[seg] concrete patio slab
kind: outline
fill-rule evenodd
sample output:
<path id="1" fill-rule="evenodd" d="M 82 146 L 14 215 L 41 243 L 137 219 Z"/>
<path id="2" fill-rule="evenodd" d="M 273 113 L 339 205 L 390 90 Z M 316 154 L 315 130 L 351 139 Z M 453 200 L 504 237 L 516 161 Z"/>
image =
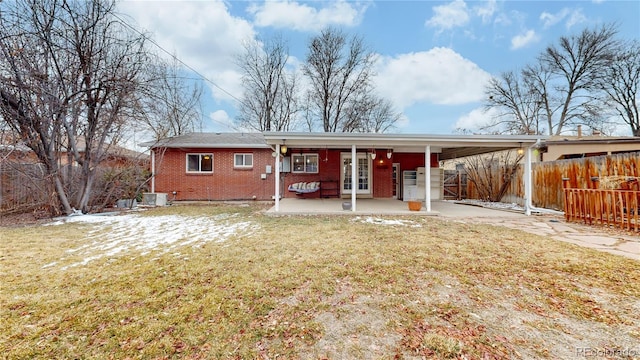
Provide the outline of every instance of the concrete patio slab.
<path id="1" fill-rule="evenodd" d="M 477 206 L 471 206 L 459 204 L 451 201 L 432 201 L 432 208 L 430 212 L 426 211 L 424 204 L 420 211 L 409 211 L 407 202 L 401 200 L 391 199 L 357 199 L 355 211 L 347 210 L 342 210 L 342 202 L 350 203 L 350 199 L 341 199 L 337 198 L 323 199 L 309 199 L 285 198 L 280 200 L 280 208 L 277 213 L 274 206 L 268 210 L 266 214 L 273 215 L 312 215 L 325 214 L 348 215 L 406 215 L 456 217 L 488 217 L 511 218 L 527 217 L 522 213 L 490 209 Z"/>

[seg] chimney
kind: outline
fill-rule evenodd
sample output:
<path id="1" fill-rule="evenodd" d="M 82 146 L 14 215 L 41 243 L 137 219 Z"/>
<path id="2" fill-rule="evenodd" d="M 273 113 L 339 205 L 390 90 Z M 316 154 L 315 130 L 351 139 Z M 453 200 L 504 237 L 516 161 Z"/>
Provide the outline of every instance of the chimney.
<path id="1" fill-rule="evenodd" d="M 582 136 L 582 129 L 581 125 L 577 125 L 577 136 L 579 140 Z"/>

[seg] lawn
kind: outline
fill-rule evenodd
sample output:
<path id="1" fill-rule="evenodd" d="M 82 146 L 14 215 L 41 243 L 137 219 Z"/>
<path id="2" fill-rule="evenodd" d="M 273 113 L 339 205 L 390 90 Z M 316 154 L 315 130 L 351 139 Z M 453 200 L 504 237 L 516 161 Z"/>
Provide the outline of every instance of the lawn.
<path id="1" fill-rule="evenodd" d="M 497 359 L 578 358 L 591 354 L 620 358 L 640 358 L 640 262 L 501 227 L 458 223 L 434 217 L 266 216 L 260 206 L 174 206 L 115 216 L 84 216 L 48 224 L 0 228 L 0 355 L 11 359 L 94 358 L 132 359 L 167 358 L 206 359 L 227 358 L 390 359 Z"/>

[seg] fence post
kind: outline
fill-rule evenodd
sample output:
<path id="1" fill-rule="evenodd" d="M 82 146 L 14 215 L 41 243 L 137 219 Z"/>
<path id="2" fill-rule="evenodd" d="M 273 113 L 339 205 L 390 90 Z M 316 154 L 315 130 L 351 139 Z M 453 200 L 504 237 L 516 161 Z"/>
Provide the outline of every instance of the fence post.
<path id="1" fill-rule="evenodd" d="M 570 206 L 569 207 L 570 200 L 570 194 L 568 188 L 568 186 L 569 178 L 562 178 L 563 189 L 564 195 L 564 206 L 565 220 L 569 221 L 570 219 L 570 210 L 569 212 Z"/>

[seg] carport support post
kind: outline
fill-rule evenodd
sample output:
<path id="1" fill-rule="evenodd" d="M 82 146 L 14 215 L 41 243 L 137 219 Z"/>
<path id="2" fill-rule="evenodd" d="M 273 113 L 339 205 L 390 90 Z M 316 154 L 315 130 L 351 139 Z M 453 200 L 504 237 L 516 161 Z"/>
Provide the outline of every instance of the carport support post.
<path id="1" fill-rule="evenodd" d="M 526 147 L 525 152 L 525 156 L 524 183 L 525 197 L 524 201 L 525 215 L 531 215 L 532 201 L 532 177 L 531 154 L 531 147 Z"/>
<path id="2" fill-rule="evenodd" d="M 274 159 L 275 161 L 275 211 L 279 213 L 279 201 L 280 193 L 279 195 L 280 183 L 280 144 L 276 144 L 275 155 Z"/>
<path id="3" fill-rule="evenodd" d="M 153 149 L 151 149 L 151 193 L 155 193 L 155 150 Z"/>
<path id="4" fill-rule="evenodd" d="M 351 202 L 352 208 L 351 206 L 352 211 L 356 212 L 356 196 L 357 176 L 357 165 L 356 167 L 357 160 L 356 145 L 352 145 L 351 154 Z"/>
<path id="5" fill-rule="evenodd" d="M 430 145 L 427 145 L 425 149 L 425 192 L 426 196 L 425 203 L 426 211 L 431 213 L 431 152 Z"/>

